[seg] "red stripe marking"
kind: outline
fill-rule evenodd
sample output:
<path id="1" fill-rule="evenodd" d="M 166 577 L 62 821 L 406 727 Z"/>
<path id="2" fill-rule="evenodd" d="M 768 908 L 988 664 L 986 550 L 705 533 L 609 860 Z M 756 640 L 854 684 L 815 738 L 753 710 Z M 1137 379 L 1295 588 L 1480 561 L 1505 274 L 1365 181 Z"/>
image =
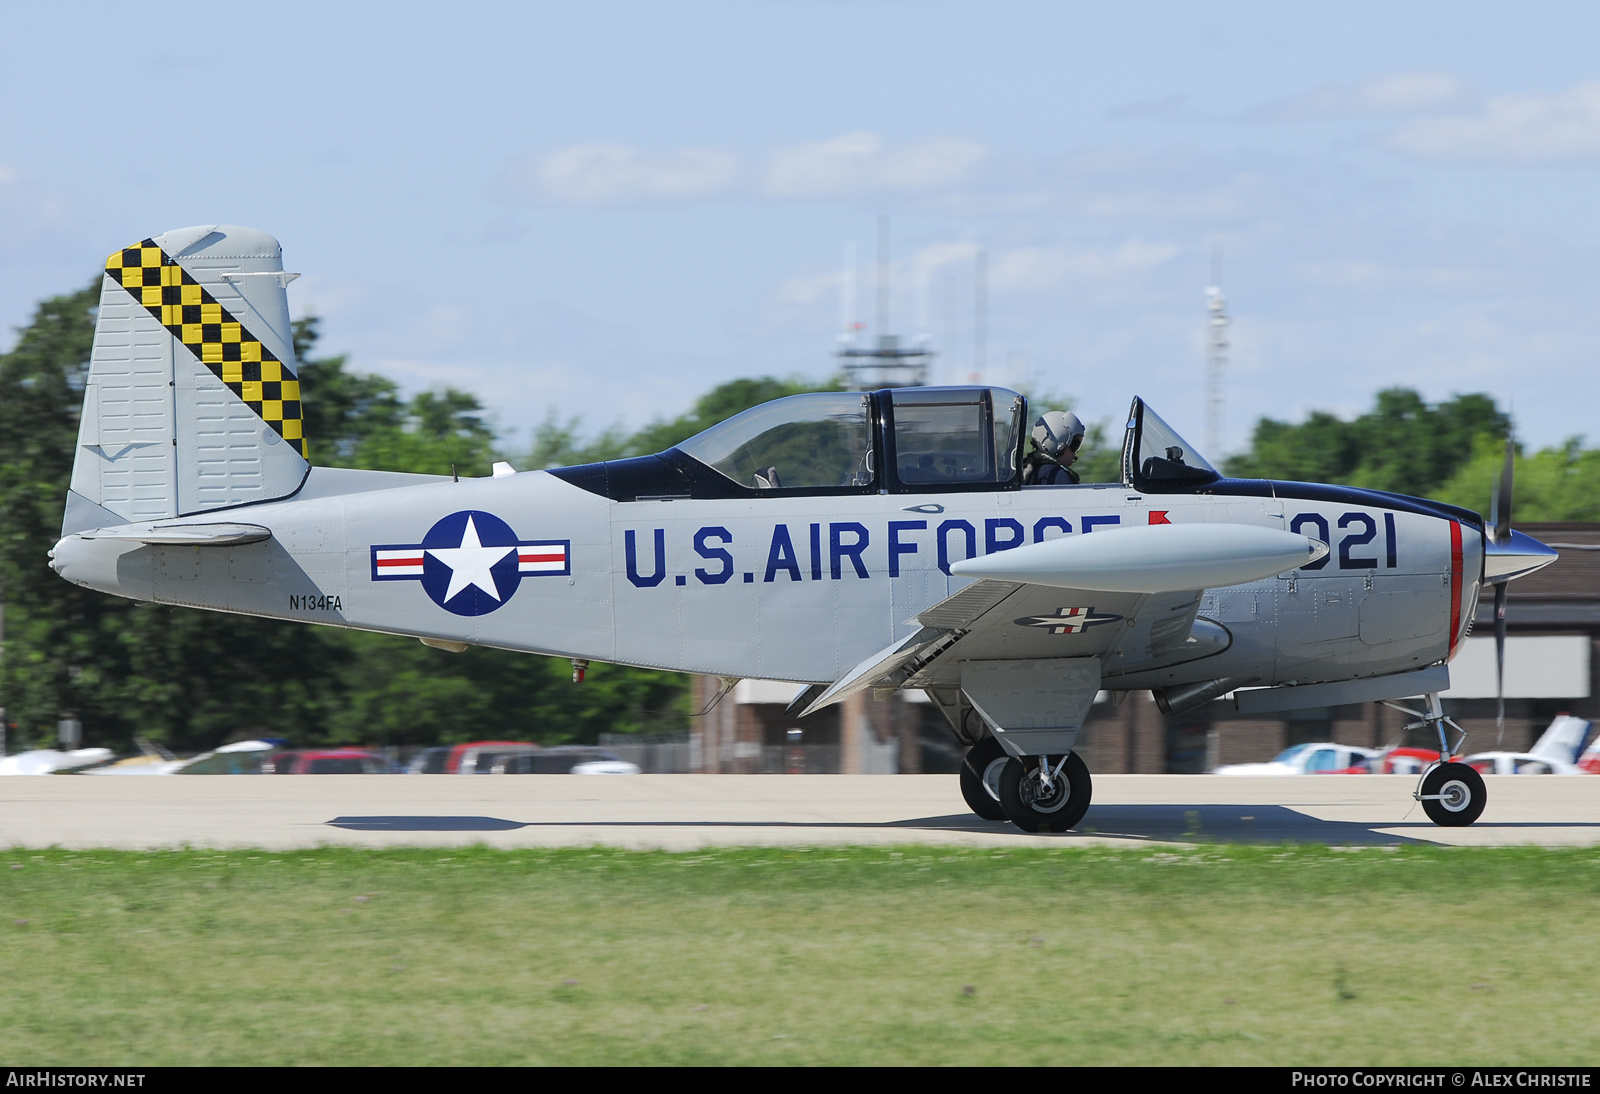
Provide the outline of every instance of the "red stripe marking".
<path id="1" fill-rule="evenodd" d="M 561 562 L 565 560 L 565 553 L 532 555 L 534 554 L 519 554 L 519 563 L 538 562 Z"/>
<path id="2" fill-rule="evenodd" d="M 1463 553 L 1462 534 L 1459 522 L 1451 521 L 1451 616 L 1449 646 L 1447 660 L 1453 657 L 1460 639 L 1461 631 Z"/>
<path id="3" fill-rule="evenodd" d="M 414 566 L 424 565 L 424 556 L 419 555 L 404 558 L 376 559 L 376 566 L 381 567 Z"/>

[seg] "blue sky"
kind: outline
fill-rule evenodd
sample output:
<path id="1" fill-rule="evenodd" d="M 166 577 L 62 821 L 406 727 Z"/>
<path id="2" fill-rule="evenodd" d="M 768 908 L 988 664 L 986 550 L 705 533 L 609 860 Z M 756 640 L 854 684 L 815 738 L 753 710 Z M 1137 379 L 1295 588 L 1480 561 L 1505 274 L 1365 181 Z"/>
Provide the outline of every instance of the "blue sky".
<path id="1" fill-rule="evenodd" d="M 827 374 L 842 318 L 847 248 L 857 255 L 854 316 L 871 324 L 877 216 L 891 217 L 892 329 L 933 339 L 943 380 L 972 375 L 975 255 L 985 252 L 990 273 L 986 379 L 1069 393 L 1084 416 L 1115 421 L 1138 392 L 1194 440 L 1204 435 L 1204 291 L 1217 238 L 1233 322 L 1225 447 L 1241 448 L 1256 417 L 1364 409 L 1379 386 L 1409 384 L 1434 399 L 1478 389 L 1515 402 L 1520 435 L 1537 446 L 1589 433 L 1600 333 L 1600 8 L 1578 4 L 1215 4 L 815 3 L 544 5 L 0 5 L 0 346 L 42 297 L 85 285 L 111 249 L 171 227 L 229 221 L 266 229 L 283 241 L 293 309 L 323 316 L 324 346 L 413 389 L 450 383 L 477 392 L 504 428 L 526 431 L 553 408 L 593 429 L 678 413 L 711 384 L 741 375 Z"/>

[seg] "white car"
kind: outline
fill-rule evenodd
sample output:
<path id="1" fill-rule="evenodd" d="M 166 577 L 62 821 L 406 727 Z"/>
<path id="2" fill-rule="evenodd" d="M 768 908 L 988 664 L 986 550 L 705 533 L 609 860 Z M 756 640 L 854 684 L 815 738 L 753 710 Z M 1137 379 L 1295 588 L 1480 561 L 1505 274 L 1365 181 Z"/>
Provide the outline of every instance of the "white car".
<path id="1" fill-rule="evenodd" d="M 1328 742 L 1300 744 L 1285 750 L 1268 762 L 1227 765 L 1220 766 L 1212 773 L 1220 775 L 1288 775 L 1311 774 L 1364 773 L 1370 771 L 1370 762 L 1381 754 L 1379 750 Z"/>
<path id="2" fill-rule="evenodd" d="M 1466 756 L 1463 761 L 1483 775 L 1544 774 L 1572 775 L 1586 773 L 1576 765 L 1528 753 L 1517 753 L 1501 751 L 1492 751 Z"/>

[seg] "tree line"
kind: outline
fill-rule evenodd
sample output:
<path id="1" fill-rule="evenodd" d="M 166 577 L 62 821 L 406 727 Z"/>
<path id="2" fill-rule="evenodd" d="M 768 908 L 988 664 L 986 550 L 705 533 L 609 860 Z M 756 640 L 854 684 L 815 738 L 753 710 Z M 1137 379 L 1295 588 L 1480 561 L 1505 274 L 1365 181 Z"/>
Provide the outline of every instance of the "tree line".
<path id="1" fill-rule="evenodd" d="M 70 712 L 83 723 L 85 742 L 125 749 L 139 736 L 188 752 L 255 735 L 286 737 L 298 746 L 350 743 L 393 745 L 448 743 L 479 738 L 593 741 L 600 732 L 675 733 L 688 724 L 686 677 L 672 673 L 596 665 L 583 685 L 573 686 L 567 661 L 489 649 L 447 654 L 406 638 L 133 602 L 71 586 L 49 570 L 46 554 L 58 537 L 70 474 L 99 291 L 99 281 L 81 291 L 43 301 L 11 351 L 0 355 L 0 699 L 12 749 L 52 741 L 58 719 Z M 352 369 L 344 356 L 317 356 L 317 322 L 307 317 L 294 325 L 311 459 L 321 465 L 480 476 L 501 458 L 524 470 L 658 452 L 754 404 L 803 391 L 837 389 L 838 381 L 764 377 L 734 380 L 705 393 L 688 412 L 629 433 L 617 426 L 587 437 L 581 420 L 548 415 L 522 449 L 496 432 L 475 395 L 451 387 L 406 396 L 392 380 Z M 1249 451 L 1226 461 L 1229 474 L 1345 483 L 1439 498 L 1485 511 L 1510 421 L 1485 394 L 1463 395 L 1431 406 L 1411 390 L 1380 391 L 1372 410 L 1349 421 L 1319 412 L 1298 424 L 1261 419 Z M 1517 519 L 1600 519 L 1600 453 L 1575 440 L 1518 459 Z M 1116 478 L 1120 447 L 1103 424 L 1092 427 L 1080 464 L 1089 482 Z"/>

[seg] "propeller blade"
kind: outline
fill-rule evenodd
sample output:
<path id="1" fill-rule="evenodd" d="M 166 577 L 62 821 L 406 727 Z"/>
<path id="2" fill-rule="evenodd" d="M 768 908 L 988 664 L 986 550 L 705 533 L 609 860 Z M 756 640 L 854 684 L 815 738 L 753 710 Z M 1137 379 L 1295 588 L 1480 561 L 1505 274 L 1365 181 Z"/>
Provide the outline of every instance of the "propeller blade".
<path id="1" fill-rule="evenodd" d="M 1495 586 L 1494 623 L 1494 632 L 1496 648 L 1497 698 L 1497 750 L 1503 743 L 1505 716 L 1504 689 L 1504 667 L 1507 627 L 1506 620 L 1507 583 L 1502 583 Z"/>
<path id="2" fill-rule="evenodd" d="M 1512 517 L 1513 467 L 1514 448 L 1512 439 L 1508 434 L 1504 461 L 1500 474 L 1493 485 L 1490 521 L 1493 540 L 1503 543 L 1510 539 Z"/>

